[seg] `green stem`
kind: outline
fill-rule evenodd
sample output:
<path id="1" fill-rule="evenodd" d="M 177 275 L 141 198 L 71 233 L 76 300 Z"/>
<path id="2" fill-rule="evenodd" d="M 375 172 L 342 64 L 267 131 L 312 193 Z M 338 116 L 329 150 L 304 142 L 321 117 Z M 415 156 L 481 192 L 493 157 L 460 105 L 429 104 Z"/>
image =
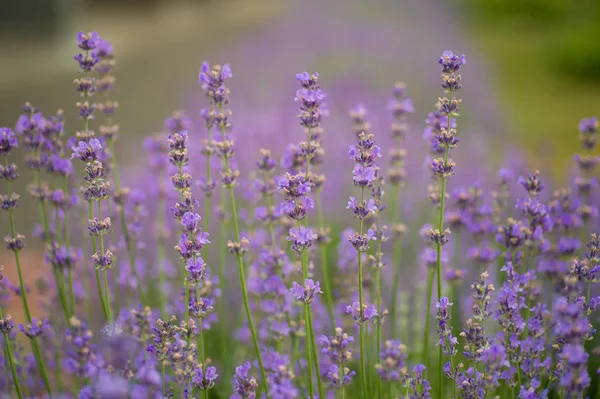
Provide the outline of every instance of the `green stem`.
<path id="1" fill-rule="evenodd" d="M 304 308 L 305 324 L 305 332 L 306 336 L 305 340 L 307 365 L 308 369 L 307 384 L 308 382 L 309 397 L 313 398 L 313 371 L 312 345 L 313 341 L 312 337 L 313 335 L 311 319 L 310 308 L 309 304 L 305 304 Z M 301 260 L 303 283 L 306 287 L 306 281 L 308 277 L 308 255 L 305 251 L 301 251 Z M 298 221 L 298 226 L 300 226 L 300 221 Z"/>
<path id="2" fill-rule="evenodd" d="M 50 383 L 46 369 L 44 360 L 42 356 L 40 348 L 36 338 L 30 339 L 33 352 L 40 369 L 40 373 L 44 384 L 48 393 L 49 397 L 52 398 L 52 392 Z"/>
<path id="3" fill-rule="evenodd" d="M 250 310 L 246 284 L 245 271 L 242 255 L 238 253 L 236 255 L 240 282 L 245 311 L 255 350 L 262 378 L 262 383 L 266 398 L 269 398 L 266 374 L 264 368 L 257 335 Z M 240 232 L 235 197 L 233 189 L 233 186 L 229 185 L 228 188 L 234 226 L 236 242 L 240 243 Z M 224 155 L 224 168 L 225 172 L 230 172 L 228 155 Z M 226 140 L 226 129 L 225 125 L 221 123 L 220 126 L 223 140 Z M 219 113 L 223 113 L 222 105 L 219 105 Z"/>
<path id="4" fill-rule="evenodd" d="M 437 286 L 437 293 L 438 301 L 440 301 L 442 297 L 442 251 L 442 242 L 436 242 L 436 264 Z M 440 207 L 438 226 L 439 234 L 444 235 L 444 219 L 445 213 L 446 191 L 447 179 L 444 175 L 441 180 Z M 438 369 L 439 380 L 438 397 L 441 399 L 443 394 L 443 369 L 442 371 L 443 364 L 442 347 L 440 344 L 438 360 L 439 358 Z M 450 148 L 446 145 L 444 156 L 444 166 L 448 166 L 449 152 Z M 451 128 L 451 113 L 447 114 L 448 122 L 447 132 L 450 132 Z M 452 102 L 452 91 L 450 97 L 450 102 Z"/>
<path id="5" fill-rule="evenodd" d="M 110 295 L 108 287 L 107 274 L 106 268 L 103 272 L 104 293 L 105 307 L 106 305 L 107 320 L 110 324 L 112 321 L 111 308 Z M 104 239 L 103 235 L 99 235 L 99 243 L 102 257 L 105 253 Z M 103 217 L 102 214 L 102 210 L 101 201 L 97 201 L 98 216 L 101 221 Z"/>
<path id="6" fill-rule="evenodd" d="M 381 322 L 382 318 L 381 311 L 381 275 L 380 271 L 381 257 L 381 241 L 379 238 L 377 241 L 377 252 L 376 257 L 377 261 L 376 270 L 376 301 L 377 311 L 378 315 L 376 319 L 377 324 L 376 327 L 376 357 L 380 353 L 381 343 Z M 377 224 L 378 234 L 381 234 L 381 218 L 380 213 L 381 212 L 377 211 Z M 378 395 L 379 399 L 381 399 L 382 395 L 381 384 L 381 379 L 377 378 L 378 391 Z"/>
<path id="7" fill-rule="evenodd" d="M 17 376 L 15 364 L 12 350 L 8 335 L 6 332 L 4 335 L 6 346 L 5 345 L 7 356 L 11 371 L 15 388 L 19 399 L 23 399 L 23 395 L 21 389 L 20 383 Z"/>
<path id="8" fill-rule="evenodd" d="M 335 318 L 332 288 L 329 276 L 328 255 L 327 257 L 328 244 L 324 241 L 320 246 L 320 254 L 324 280 L 326 303 L 327 301 L 327 308 L 331 324 L 332 331 L 335 330 Z M 316 202 L 318 222 L 319 227 L 322 231 L 324 228 L 324 223 L 323 210 L 321 198 L 321 191 L 316 191 Z"/>
<path id="9" fill-rule="evenodd" d="M 422 359 L 422 363 L 427 366 L 429 357 L 428 351 L 429 347 L 430 325 L 430 313 L 432 297 L 433 287 L 433 282 L 435 274 L 435 270 L 431 268 L 428 270 L 427 289 L 427 303 L 425 311 L 425 321 L 424 342 Z"/>
<path id="10" fill-rule="evenodd" d="M 95 276 L 97 289 L 101 304 L 104 315 L 108 323 L 110 321 L 110 317 L 107 310 L 101 283 L 99 270 L 94 266 Z M 88 201 L 88 213 L 90 221 L 94 217 L 93 212 L 93 206 L 92 201 Z M 92 252 L 94 255 L 97 251 L 96 237 L 92 235 Z"/>
<path id="11" fill-rule="evenodd" d="M 363 316 L 364 312 L 363 307 L 364 302 L 363 289 L 363 276 L 362 253 L 361 251 L 357 251 L 358 274 L 359 304 L 360 333 L 359 333 L 361 361 L 361 372 L 363 388 L 363 396 L 368 398 L 367 392 L 368 388 L 367 384 L 366 367 L 366 358 L 364 329 Z M 360 219 L 359 226 L 359 233 L 362 237 L 364 223 L 363 219 Z M 361 187 L 361 205 L 364 201 L 364 187 Z"/>
<path id="12" fill-rule="evenodd" d="M 166 363 L 165 361 L 161 361 L 161 384 L 162 392 L 163 396 L 167 396 L 166 377 Z"/>
<path id="13" fill-rule="evenodd" d="M 52 267 L 60 303 L 63 309 L 67 322 L 68 324 L 69 316 L 69 312 L 68 307 L 66 302 L 66 298 L 64 290 L 64 276 L 59 271 Z M 44 228 L 45 234 L 45 244 L 51 244 L 50 235 L 49 221 L 48 214 L 45 201 L 41 201 L 40 206 L 42 213 L 42 220 Z M 36 186 L 39 185 L 39 176 L 36 170 L 35 175 L 35 181 Z M 55 233 L 58 234 L 58 231 Z"/>
<path id="14" fill-rule="evenodd" d="M 112 281 L 114 289 L 115 301 L 115 310 L 116 314 L 119 314 L 121 307 L 121 297 L 120 290 L 118 284 L 118 277 L 117 264 L 113 265 Z M 112 205 L 112 201 L 110 199 L 107 203 L 108 212 L 109 216 L 113 215 Z M 112 243 L 116 242 L 114 229 L 111 229 L 110 234 Z M 114 158 L 114 153 L 113 156 Z M 112 162 L 112 157 L 111 160 Z"/>
<path id="15" fill-rule="evenodd" d="M 397 319 L 397 310 L 398 292 L 400 269 L 401 243 L 400 237 L 394 237 L 393 253 L 393 257 L 392 259 L 394 271 L 392 284 L 391 303 L 390 309 L 391 315 L 391 337 L 396 339 Z M 400 185 L 394 185 L 393 200 L 393 221 L 394 225 L 399 225 L 399 205 Z"/>
<path id="16" fill-rule="evenodd" d="M 309 308 L 307 312 L 308 316 L 309 327 L 311 344 L 312 352 L 313 360 L 314 358 L 315 374 L 317 379 L 317 383 L 319 395 L 319 398 L 325 398 L 323 387 L 322 385 L 320 369 L 318 358 L 318 351 L 315 339 L 311 312 L 310 310 L 310 305 L 305 305 Z"/>
<path id="17" fill-rule="evenodd" d="M 263 387 L 266 397 L 269 398 L 266 374 L 264 368 L 256 331 L 253 323 L 249 305 L 245 275 L 245 270 L 241 254 L 236 254 L 237 259 L 240 282 L 246 315 L 254 346 L 261 373 Z M 240 233 L 235 198 L 233 190 L 233 187 L 229 187 L 230 200 L 232 209 L 232 213 L 236 238 L 236 242 L 240 242 Z M 228 165 L 226 165 L 228 170 Z"/>
<path id="18" fill-rule="evenodd" d="M 166 279 L 164 267 L 165 267 L 166 251 L 163 234 L 163 230 L 165 225 L 165 216 L 164 212 L 165 204 L 165 199 L 161 188 L 159 194 L 157 209 L 157 223 L 158 227 L 157 248 L 158 278 L 158 283 L 159 309 L 160 307 L 162 317 L 166 317 L 166 306 L 165 289 Z M 161 168 L 158 172 L 159 176 L 159 181 L 161 186 L 164 179 L 164 172 Z"/>

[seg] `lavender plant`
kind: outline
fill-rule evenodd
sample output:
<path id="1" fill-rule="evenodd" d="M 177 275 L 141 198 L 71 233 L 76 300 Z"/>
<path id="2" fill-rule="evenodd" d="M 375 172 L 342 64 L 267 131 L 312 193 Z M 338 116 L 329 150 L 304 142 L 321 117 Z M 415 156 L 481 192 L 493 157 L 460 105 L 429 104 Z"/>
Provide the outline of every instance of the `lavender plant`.
<path id="1" fill-rule="evenodd" d="M 364 107 L 353 108 L 348 123 L 352 180 L 334 172 L 325 186 L 324 166 L 332 159 L 325 155 L 322 117 L 328 113 L 318 74 L 298 73 L 299 120 L 307 139 L 288 145 L 283 153 L 263 147 L 252 171 L 238 167 L 233 156 L 245 139 L 233 141 L 228 81 L 232 76 L 229 66 L 201 65 L 200 84 L 210 103 L 201 113 L 207 138 L 195 141 L 195 130 L 186 114 L 178 111 L 166 119 L 165 132 L 146 138 L 148 168 L 131 182 L 120 176 L 115 143 L 119 129 L 112 119 L 119 105 L 113 100 L 115 54 L 110 43 L 95 33 L 80 33 L 76 39 L 81 76 L 74 82 L 82 100 L 76 104 L 83 126 L 65 141 L 67 124 L 61 111 L 49 117 L 27 102 L 14 128 L 0 128 L 0 179 L 6 182 L 0 200 L 9 231 L 5 247 L 14 254 L 16 285 L 0 270 L 0 388 L 4 397 L 121 398 L 287 399 L 292 398 L 579 398 L 600 394 L 595 368 L 600 246 L 597 224 L 596 164 L 597 118 L 585 118 L 579 126 L 582 153 L 576 156 L 577 175 L 567 187 L 553 187 L 553 176 L 502 169 L 496 178 L 482 169 L 479 182 L 462 178 L 450 155 L 457 145 L 456 124 L 461 100 L 457 98 L 465 58 L 446 51 L 440 58 L 444 96 L 427 117 L 428 169 L 434 176 L 427 193 L 434 206 L 433 214 L 413 193 L 423 194 L 423 187 L 405 170 L 416 156 L 405 157 L 411 140 L 407 118 L 416 112 L 403 84 L 395 84 L 391 103 L 392 139 L 376 141 Z M 17 232 L 17 208 L 25 203 L 12 191 L 18 188 L 17 157 L 21 150 L 35 180 L 28 190 L 42 223 L 33 233 L 43 242 L 45 269 L 33 268 L 23 254 L 25 238 Z M 356 191 L 347 202 L 356 226 L 348 229 L 350 218 L 329 211 L 330 189 L 351 190 Z M 68 149 L 72 158 L 83 161 L 80 205 Z M 418 242 L 415 226 L 430 245 L 419 254 Z M 43 306 L 32 306 L 30 294 L 44 295 Z M 219 192 L 213 156 L 221 160 Z M 219 237 L 210 244 L 209 235 L 218 220 Z M 229 281 L 231 268 L 238 272 L 239 286 Z M 390 328 L 383 328 L 388 304 L 391 309 Z M 216 195 L 221 194 L 218 218 L 213 216 Z M 391 165 L 385 177 L 380 169 L 382 159 Z M 88 288 L 88 277 L 95 279 L 97 295 Z M 96 109 L 105 115 L 95 130 Z M 235 265 L 221 255 L 225 250 L 234 255 Z M 314 223 L 309 220 L 312 207 L 317 207 Z M 438 345 L 437 363 L 429 354 Z M 401 236 L 414 239 L 402 247 Z M 208 266 L 219 260 L 218 273 Z M 447 249 L 452 229 L 454 248 Z M 22 340 L 30 342 L 31 351 L 21 346 Z M 119 230 L 113 227 L 113 217 L 119 218 Z M 329 142 L 330 152 L 343 151 Z M 90 243 L 85 257 L 79 249 Z M 92 104 L 92 94 L 104 97 Z M 168 207 L 173 218 L 164 217 Z"/>

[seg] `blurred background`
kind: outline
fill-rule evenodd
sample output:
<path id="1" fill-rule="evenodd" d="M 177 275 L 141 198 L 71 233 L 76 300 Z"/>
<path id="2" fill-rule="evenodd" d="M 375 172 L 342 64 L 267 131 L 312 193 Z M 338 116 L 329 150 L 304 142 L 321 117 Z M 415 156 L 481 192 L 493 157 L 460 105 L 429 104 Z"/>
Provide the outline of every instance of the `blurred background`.
<path id="1" fill-rule="evenodd" d="M 508 162 L 552 172 L 556 183 L 563 183 L 573 169 L 572 155 L 578 149 L 577 126 L 580 118 L 600 114 L 600 2 L 594 0 L 156 0 L 23 0 L 0 2 L 0 126 L 13 126 L 25 100 L 34 103 L 46 114 L 53 114 L 58 108 L 65 110 L 67 135 L 71 137 L 80 125 L 74 105 L 78 98 L 71 81 L 77 76 L 75 35 L 79 31 L 96 31 L 115 45 L 117 90 L 114 97 L 120 104 L 116 119 L 122 127 L 117 157 L 127 178 L 133 180 L 145 166 L 144 152 L 140 150 L 144 136 L 162 130 L 163 119 L 180 108 L 197 121 L 195 132 L 204 137 L 198 113 L 207 104 L 196 79 L 203 59 L 216 63 L 231 63 L 234 77 L 231 81 L 234 134 L 238 141 L 238 160 L 244 176 L 262 147 L 271 147 L 278 158 L 287 144 L 303 139 L 296 117 L 297 107 L 293 100 L 297 84 L 294 73 L 319 71 L 331 114 L 324 123 L 326 135 L 324 142 L 330 166 L 346 158 L 346 149 L 353 139 L 348 109 L 362 103 L 369 109 L 374 134 L 389 141 L 389 124 L 393 118 L 385 108 L 395 81 L 405 81 L 418 111 L 413 118 L 413 141 L 420 143 L 424 121 L 440 94 L 438 57 L 446 48 L 467 55 L 468 63 L 463 72 L 463 104 L 459 132 L 462 139 L 459 151 L 470 160 L 459 164 L 457 173 L 464 177 L 486 169 L 492 173 Z M 28 206 L 21 206 L 17 217 L 26 236 L 32 230 L 24 221 L 34 222 Z M 425 146 L 409 156 L 422 169 L 426 153 Z M 424 189 L 414 196 L 416 202 L 425 196 Z M 342 209 L 341 202 L 332 200 L 330 205 Z M 23 167 L 24 183 L 30 181 Z"/>
<path id="2" fill-rule="evenodd" d="M 117 59 L 119 114 L 124 150 L 138 147 L 142 136 L 161 128 L 163 118 L 176 108 L 185 109 L 193 118 L 204 104 L 197 82 L 198 67 L 205 58 L 217 63 L 229 62 L 234 70 L 233 91 L 235 119 L 241 123 L 242 112 L 255 116 L 244 120 L 244 134 L 251 134 L 258 143 L 277 125 L 274 106 L 288 105 L 293 114 L 294 73 L 304 70 L 321 72 L 323 88 L 331 93 L 330 106 L 339 111 L 332 116 L 344 118 L 348 108 L 360 102 L 383 108 L 395 80 L 405 80 L 419 108 L 415 121 L 422 122 L 436 100 L 438 85 L 437 58 L 444 48 L 467 54 L 469 65 L 463 74 L 466 127 L 477 135 L 488 135 L 504 144 L 514 144 L 533 157 L 539 167 L 550 165 L 563 176 L 571 165 L 570 156 L 577 149 L 576 129 L 579 118 L 597 114 L 600 109 L 600 2 L 591 0 L 228 0 L 23 0 L 0 2 L 0 124 L 12 126 L 24 101 L 30 101 L 49 114 L 62 107 L 73 130 L 76 94 L 71 83 L 76 74 L 74 35 L 80 30 L 95 30 L 114 43 Z M 298 134 L 299 130 L 277 127 L 283 140 Z"/>

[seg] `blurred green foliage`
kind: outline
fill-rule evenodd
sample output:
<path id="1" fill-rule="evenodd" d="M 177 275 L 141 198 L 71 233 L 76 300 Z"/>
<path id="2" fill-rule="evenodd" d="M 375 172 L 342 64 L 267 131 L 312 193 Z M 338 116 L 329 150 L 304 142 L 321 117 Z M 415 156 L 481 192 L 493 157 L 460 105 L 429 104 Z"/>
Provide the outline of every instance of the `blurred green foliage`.
<path id="1" fill-rule="evenodd" d="M 463 0 L 464 9 L 471 17 L 480 22 L 494 25 L 500 29 L 509 29 L 521 32 L 534 30 L 545 32 L 545 40 L 541 44 L 547 52 L 544 62 L 549 62 L 556 73 L 578 79 L 585 80 L 591 79 L 600 81 L 600 1 L 596 0 Z"/>
<path id="2" fill-rule="evenodd" d="M 581 118 L 595 115 L 600 116 L 600 97 L 597 93 L 600 89 L 600 0 L 457 0 L 466 19 L 466 35 L 471 37 L 478 51 L 477 56 L 485 60 L 487 68 L 491 71 L 489 82 L 491 89 L 498 91 L 503 115 L 508 130 L 501 133 L 509 135 L 512 141 L 524 149 L 535 167 L 552 172 L 557 179 L 565 178 L 573 166 L 572 156 L 579 148 L 577 133 L 578 122 Z"/>

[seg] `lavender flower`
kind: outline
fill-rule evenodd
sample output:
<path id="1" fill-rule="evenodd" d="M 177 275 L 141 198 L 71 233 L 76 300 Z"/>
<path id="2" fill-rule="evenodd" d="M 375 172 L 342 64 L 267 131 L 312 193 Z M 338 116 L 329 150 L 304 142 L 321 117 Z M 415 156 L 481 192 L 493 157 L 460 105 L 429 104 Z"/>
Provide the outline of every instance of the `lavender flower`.
<path id="1" fill-rule="evenodd" d="M 356 372 L 351 370 L 346 367 L 342 368 L 342 373 L 340 373 L 340 367 L 334 364 L 329 366 L 329 368 L 325 376 L 331 383 L 334 387 L 339 388 L 346 386 L 351 384 L 353 378 L 356 374 Z"/>
<path id="2" fill-rule="evenodd" d="M 290 229 L 289 234 L 286 238 L 286 240 L 292 243 L 292 249 L 301 252 L 306 250 L 311 247 L 316 240 L 317 236 L 311 229 L 303 226 L 298 227 Z"/>
<path id="3" fill-rule="evenodd" d="M 334 336 L 328 338 L 327 336 L 321 336 L 320 340 L 323 347 L 321 353 L 326 355 L 332 363 L 339 364 L 339 365 L 347 363 L 352 359 L 352 351 L 349 347 L 352 342 L 354 342 L 354 338 L 343 331 L 341 327 L 336 327 Z"/>
<path id="4" fill-rule="evenodd" d="M 291 289 L 290 290 L 291 293 L 296 300 L 301 302 L 305 304 L 310 304 L 314 301 L 316 294 L 320 294 L 323 293 L 320 288 L 319 281 L 315 282 L 311 279 L 306 279 L 304 286 L 301 285 L 294 281 Z"/>
<path id="5" fill-rule="evenodd" d="M 208 366 L 205 370 L 199 365 L 194 372 L 192 378 L 192 382 L 193 386 L 201 390 L 208 390 L 214 387 L 216 379 L 218 378 L 217 369 L 213 366 Z"/>
<path id="6" fill-rule="evenodd" d="M 380 363 L 376 363 L 375 367 L 380 377 L 384 381 L 400 381 L 407 375 L 408 371 L 406 364 L 407 352 L 407 347 L 398 340 L 389 340 L 385 342 L 384 347 L 379 353 Z"/>
<path id="7" fill-rule="evenodd" d="M 233 375 L 234 395 L 229 399 L 252 399 L 256 398 L 256 389 L 258 385 L 255 378 L 251 377 L 248 375 L 251 368 L 251 363 L 247 362 L 242 365 L 237 367 L 236 366 L 234 377 Z"/>
<path id="8" fill-rule="evenodd" d="M 436 304 L 437 311 L 438 329 L 439 339 L 438 343 L 442 348 L 443 355 L 453 357 L 457 352 L 455 346 L 458 342 L 457 338 L 452 335 L 452 328 L 449 322 L 451 318 L 450 314 L 451 312 L 450 308 L 453 305 L 447 297 L 442 297 Z"/>
<path id="9" fill-rule="evenodd" d="M 362 310 L 359 302 L 353 302 L 352 305 L 348 305 L 346 308 L 346 314 L 350 315 L 357 325 L 361 325 L 375 318 L 378 314 L 376 307 L 373 305 L 362 304 Z"/>

